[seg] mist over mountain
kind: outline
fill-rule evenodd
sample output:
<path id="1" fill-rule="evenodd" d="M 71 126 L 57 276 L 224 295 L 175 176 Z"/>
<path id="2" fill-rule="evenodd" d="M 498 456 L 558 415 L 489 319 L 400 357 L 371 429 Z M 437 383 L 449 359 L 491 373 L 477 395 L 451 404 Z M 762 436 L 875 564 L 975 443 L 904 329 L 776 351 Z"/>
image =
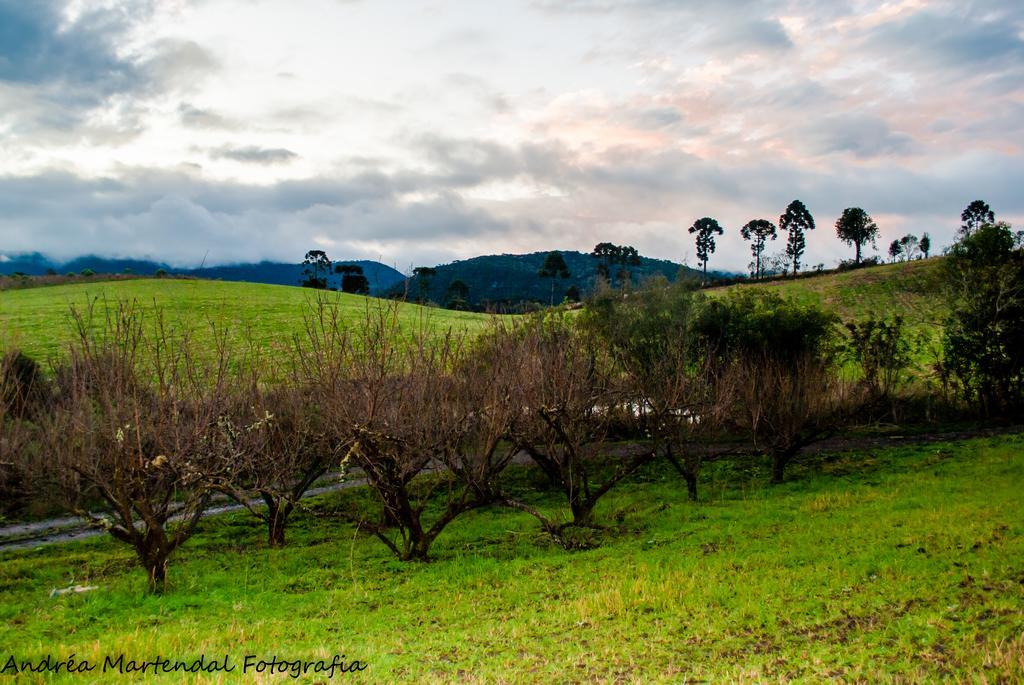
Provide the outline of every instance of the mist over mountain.
<path id="1" fill-rule="evenodd" d="M 64 262 L 54 261 L 39 253 L 30 253 L 15 255 L 0 255 L 0 274 L 23 273 L 29 275 L 42 275 L 52 272 L 59 274 L 76 273 L 89 269 L 96 273 L 123 273 L 127 270 L 138 275 L 152 275 L 159 269 L 172 273 L 207 279 L 298 286 L 303 278 L 301 264 L 265 261 L 261 262 L 205 266 L 197 268 L 175 268 L 161 262 L 140 259 L 99 257 L 93 255 L 83 256 Z M 362 267 L 373 293 L 382 292 L 403 281 L 406 277 L 395 269 L 379 262 L 366 260 L 338 261 L 334 264 L 354 264 Z"/>

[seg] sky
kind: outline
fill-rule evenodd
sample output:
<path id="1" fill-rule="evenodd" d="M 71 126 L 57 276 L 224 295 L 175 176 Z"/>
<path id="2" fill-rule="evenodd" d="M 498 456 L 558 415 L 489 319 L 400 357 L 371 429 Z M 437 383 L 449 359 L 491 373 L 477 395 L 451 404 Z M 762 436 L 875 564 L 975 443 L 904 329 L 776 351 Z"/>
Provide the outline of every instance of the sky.
<path id="1" fill-rule="evenodd" d="M 324 249 L 333 259 L 376 259 L 404 270 L 483 254 L 590 249 L 600 241 L 634 245 L 645 255 L 696 265 L 695 246 L 686 228 L 703 215 L 716 218 L 725 229 L 708 268 L 744 271 L 752 257 L 739 228 L 754 217 L 775 220 L 798 197 L 817 219 L 802 263 L 833 265 L 853 252 L 835 236 L 834 223 L 845 207 L 862 206 L 881 227 L 880 254 L 893 238 L 927 231 L 938 248 L 952 241 L 962 209 L 973 199 L 986 199 L 1001 220 L 1024 224 L 1024 1 L 724 0 L 703 3 L 687 0 L 467 0 L 0 0 L 0 253 L 41 252 L 57 260 L 86 255 L 150 258 L 178 266 L 268 260 L 298 262 L 308 249 Z M 768 245 L 768 254 L 783 251 L 784 237 Z"/>

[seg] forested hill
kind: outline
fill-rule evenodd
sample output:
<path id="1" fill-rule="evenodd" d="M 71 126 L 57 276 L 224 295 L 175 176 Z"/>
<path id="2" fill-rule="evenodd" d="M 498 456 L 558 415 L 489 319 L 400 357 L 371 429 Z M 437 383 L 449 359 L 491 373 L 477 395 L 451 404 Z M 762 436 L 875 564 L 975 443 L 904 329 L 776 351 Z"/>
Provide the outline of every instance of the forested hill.
<path id="1" fill-rule="evenodd" d="M 525 254 L 509 254 L 481 256 L 437 266 L 435 275 L 428 279 L 425 299 L 444 305 L 447 301 L 449 286 L 457 279 L 468 285 L 468 303 L 477 307 L 490 305 L 515 305 L 525 302 L 548 303 L 552 292 L 552 278 L 539 278 L 538 274 L 548 251 Z M 556 278 L 554 284 L 554 300 L 560 302 L 570 287 L 575 286 L 583 296 L 594 288 L 599 261 L 588 254 L 575 251 L 561 251 L 570 272 L 569 278 Z M 630 267 L 634 282 L 638 283 L 654 275 L 662 275 L 674 281 L 683 269 L 695 275 L 700 273 L 672 261 L 641 257 L 641 264 Z M 423 282 L 419 277 L 412 277 L 406 284 L 398 283 L 392 291 L 398 293 L 407 286 L 409 299 L 419 299 Z"/>

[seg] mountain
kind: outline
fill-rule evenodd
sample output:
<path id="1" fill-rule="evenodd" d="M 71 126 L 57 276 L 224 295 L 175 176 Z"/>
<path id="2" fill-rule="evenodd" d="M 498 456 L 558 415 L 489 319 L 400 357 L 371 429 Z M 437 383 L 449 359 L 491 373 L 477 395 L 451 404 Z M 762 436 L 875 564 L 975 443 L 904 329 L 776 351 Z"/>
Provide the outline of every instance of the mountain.
<path id="1" fill-rule="evenodd" d="M 151 275 L 159 269 L 172 273 L 213 280 L 236 281 L 282 285 L 299 285 L 303 277 L 301 265 L 266 261 L 255 263 L 209 266 L 191 269 L 170 267 L 166 264 L 149 260 L 110 258 L 99 257 L 91 255 L 79 257 L 66 262 L 55 262 L 38 253 L 0 255 L 0 274 L 24 273 L 30 275 L 42 275 L 50 271 L 62 274 L 90 269 L 97 273 L 122 273 L 127 269 L 136 274 Z M 405 280 L 405 276 L 395 269 L 375 261 L 355 260 L 335 262 L 361 266 L 373 292 L 382 292 Z"/>
<path id="2" fill-rule="evenodd" d="M 446 303 L 448 289 L 452 282 L 460 280 L 468 286 L 470 304 L 477 307 L 517 305 L 526 302 L 548 303 L 552 295 L 552 283 L 550 278 L 541 279 L 538 274 L 548 251 L 525 254 L 509 254 L 481 256 L 437 266 L 435 275 L 429 279 L 425 296 L 427 300 L 442 304 Z M 560 251 L 571 273 L 568 279 L 554 279 L 554 298 L 557 303 L 564 297 L 567 289 L 574 285 L 583 296 L 594 288 L 599 260 L 587 254 L 575 251 Z M 674 281 L 682 270 L 697 277 L 700 273 L 672 261 L 641 257 L 641 264 L 630 268 L 634 282 L 640 282 L 654 275 L 661 275 Z M 392 294 L 399 294 L 407 288 L 410 299 L 420 298 L 421 278 L 414 277 L 393 287 Z"/>

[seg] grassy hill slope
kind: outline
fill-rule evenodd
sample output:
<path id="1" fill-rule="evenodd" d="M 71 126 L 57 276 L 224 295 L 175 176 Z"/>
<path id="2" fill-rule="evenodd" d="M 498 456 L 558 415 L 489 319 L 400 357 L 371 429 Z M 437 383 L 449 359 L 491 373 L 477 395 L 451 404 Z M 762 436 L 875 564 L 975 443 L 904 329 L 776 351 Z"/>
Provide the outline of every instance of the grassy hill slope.
<path id="1" fill-rule="evenodd" d="M 941 324 L 948 310 L 941 282 L 942 257 L 925 260 L 885 265 L 791 280 L 739 284 L 709 289 L 705 291 L 713 296 L 737 289 L 756 288 L 774 291 L 783 296 L 805 303 L 817 304 L 838 314 L 843 321 L 861 320 L 868 317 L 887 318 L 897 314 L 903 317 L 907 331 L 920 336 L 923 346 L 918 355 L 921 359 L 936 359 Z"/>
<path id="2" fill-rule="evenodd" d="M 140 279 L 55 286 L 0 292 L 0 348 L 19 347 L 31 355 L 41 359 L 58 352 L 74 333 L 69 315 L 72 305 L 81 310 L 91 301 L 113 305 L 120 301 L 135 300 L 147 310 L 159 305 L 172 322 L 184 322 L 201 328 L 208 322 L 229 326 L 236 336 L 250 329 L 254 339 L 267 346 L 284 345 L 303 330 L 304 316 L 316 312 L 318 297 L 332 306 L 339 307 L 347 319 L 357 320 L 363 316 L 367 307 L 382 302 L 361 296 L 284 286 L 217 281 Z M 486 315 L 429 308 L 407 304 L 402 306 L 402 318 L 411 326 L 422 318 L 432 327 L 477 330 L 486 324 Z"/>

